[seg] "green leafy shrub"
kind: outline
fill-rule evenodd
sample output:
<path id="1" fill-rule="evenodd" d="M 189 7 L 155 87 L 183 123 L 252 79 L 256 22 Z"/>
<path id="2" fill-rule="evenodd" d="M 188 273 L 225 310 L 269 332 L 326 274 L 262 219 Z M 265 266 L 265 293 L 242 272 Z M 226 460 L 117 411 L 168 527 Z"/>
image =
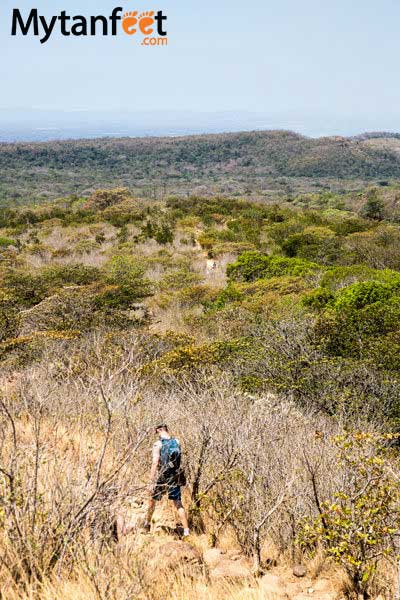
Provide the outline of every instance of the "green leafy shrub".
<path id="1" fill-rule="evenodd" d="M 365 203 L 360 210 L 360 214 L 364 217 L 368 219 L 377 220 L 382 220 L 384 217 L 384 205 L 383 200 L 379 197 L 378 192 L 375 188 L 367 193 L 367 199 Z"/>
<path id="2" fill-rule="evenodd" d="M 160 290 L 169 290 L 167 289 L 177 290 L 182 289 L 186 287 L 195 285 L 201 282 L 202 278 L 199 274 L 188 268 L 181 268 L 181 269 L 172 271 L 166 274 L 162 279 L 159 284 Z"/>
<path id="3" fill-rule="evenodd" d="M 105 235 L 103 232 L 99 232 L 95 234 L 95 242 L 100 245 L 104 243 L 106 239 Z"/>
<path id="4" fill-rule="evenodd" d="M 41 302 L 23 313 L 23 323 L 24 331 L 30 333 L 37 331 L 44 331 L 48 330 L 63 331 L 75 330 L 84 331 L 89 329 L 95 324 L 93 291 L 90 287 L 86 288 L 81 288 L 65 289 L 53 295 L 46 298 Z"/>
<path id="5" fill-rule="evenodd" d="M 46 297 L 47 287 L 43 278 L 40 273 L 34 271 L 31 273 L 20 268 L 8 270 L 4 278 L 3 285 L 14 302 L 22 308 L 28 308 L 40 302 Z"/>
<path id="6" fill-rule="evenodd" d="M 83 239 L 78 242 L 73 248 L 74 253 L 78 255 L 90 254 L 93 252 L 98 250 L 98 248 L 97 244 L 95 240 L 87 239 Z"/>
<path id="7" fill-rule="evenodd" d="M 237 340 L 221 340 L 214 342 L 200 345 L 180 346 L 171 351 L 166 353 L 162 358 L 148 365 L 146 369 L 160 369 L 164 371 L 180 372 L 212 365 L 221 365 L 226 362 L 233 361 L 240 355 L 245 356 L 252 350 L 251 345 L 246 339 L 239 339 Z"/>
<path id="8" fill-rule="evenodd" d="M 368 222 L 360 218 L 344 216 L 346 217 L 339 220 L 335 220 L 330 226 L 330 227 L 337 235 L 342 236 L 346 236 L 353 233 L 362 232 L 368 230 L 371 226 Z"/>
<path id="9" fill-rule="evenodd" d="M 330 229 L 321 227 L 310 227 L 300 233 L 293 234 L 283 241 L 281 245 L 282 249 L 286 256 L 293 257 L 297 257 L 311 260 L 315 260 L 323 264 L 331 264 L 336 262 L 340 255 L 341 244 L 339 240 Z"/>
<path id="10" fill-rule="evenodd" d="M 137 200 L 132 199 L 128 199 L 115 205 L 109 206 L 99 213 L 97 213 L 99 218 L 103 219 L 116 227 L 122 227 L 130 223 L 142 223 L 142 222 L 146 215 L 144 210 L 139 207 Z"/>
<path id="11" fill-rule="evenodd" d="M 376 355 L 376 349 L 371 355 L 371 350 L 374 346 L 373 341 L 374 337 L 379 338 L 391 332 L 395 332 L 399 329 L 400 317 L 400 296 L 394 295 L 393 290 L 386 284 L 377 284 L 377 282 L 366 282 L 361 284 L 355 284 L 346 289 L 334 300 L 329 302 L 325 311 L 321 313 L 316 322 L 315 333 L 323 348 L 330 354 L 341 356 L 371 358 Z M 391 364 L 386 359 L 386 365 Z"/>
<path id="12" fill-rule="evenodd" d="M 53 287 L 58 287 L 64 285 L 86 285 L 94 282 L 100 280 L 101 276 L 101 272 L 99 268 L 92 266 L 85 265 L 81 263 L 75 263 L 77 264 L 55 265 L 43 268 L 40 273 L 44 283 L 51 285 Z"/>
<path id="13" fill-rule="evenodd" d="M 375 337 L 369 341 L 366 350 L 366 354 L 378 367 L 387 371 L 400 372 L 400 331 L 393 331 L 384 335 L 380 335 Z"/>
<path id="14" fill-rule="evenodd" d="M 141 232 L 140 236 L 143 240 L 150 239 L 154 239 L 160 244 L 164 245 L 173 242 L 174 236 L 173 230 L 169 224 L 165 223 L 160 224 L 152 221 L 147 221 L 141 228 Z"/>
<path id="15" fill-rule="evenodd" d="M 9 246 L 15 245 L 15 240 L 12 239 L 7 237 L 0 236 L 0 248 L 5 248 Z"/>
<path id="16" fill-rule="evenodd" d="M 303 259 L 295 258 L 289 258 L 270 256 L 269 256 L 256 251 L 252 252 L 245 252 L 238 258 L 236 262 L 228 265 L 227 270 L 228 279 L 235 281 L 254 281 L 258 279 L 283 276 L 287 275 L 298 276 L 305 276 L 322 268 L 319 265 Z"/>
<path id="17" fill-rule="evenodd" d="M 214 303 L 208 307 L 213 310 L 220 310 L 233 303 L 252 311 L 261 312 L 265 309 L 270 309 L 274 306 L 285 301 L 286 297 L 290 296 L 293 300 L 300 295 L 307 289 L 307 285 L 303 278 L 292 276 L 281 276 L 268 279 L 260 279 L 250 282 L 236 282 L 230 281 L 226 287 L 218 293 Z"/>
<path id="18" fill-rule="evenodd" d="M 354 283 L 371 280 L 395 285 L 400 283 L 400 273 L 389 269 L 378 269 L 372 268 L 366 265 L 357 265 L 328 267 L 322 274 L 320 285 L 334 291 Z"/>
<path id="19" fill-rule="evenodd" d="M 8 271 L 4 278 L 4 287 L 8 292 L 14 303 L 22 308 L 29 308 L 41 302 L 49 295 L 59 288 L 65 285 L 86 285 L 99 280 L 101 276 L 101 272 L 97 267 L 89 266 L 78 263 L 67 265 L 53 265 L 32 271 L 31 273 L 22 269 L 12 269 Z"/>
<path id="20" fill-rule="evenodd" d="M 48 297 L 38 304 L 23 312 L 21 316 L 22 326 L 25 333 L 30 333 L 44 331 L 87 331 L 99 326 L 111 327 L 116 329 L 132 327 L 139 323 L 143 323 L 147 318 L 147 309 L 143 306 L 133 304 L 132 299 L 127 300 L 125 296 L 121 297 L 121 290 L 116 286 L 106 286 L 97 283 L 86 286 L 67 287 Z"/>
<path id="21" fill-rule="evenodd" d="M 324 288 L 319 288 L 307 294 L 303 299 L 302 303 L 306 306 L 319 311 L 323 309 L 330 303 L 334 300 L 335 297 L 333 293 L 328 290 Z"/>
<path id="22" fill-rule="evenodd" d="M 191 285 L 180 290 L 177 296 L 177 298 L 182 306 L 192 307 L 201 305 L 206 309 L 213 305 L 214 302 L 218 293 L 218 290 L 212 287 L 205 285 L 200 284 L 196 285 Z"/>
<path id="23" fill-rule="evenodd" d="M 387 269 L 400 270 L 400 228 L 395 226 L 380 223 L 379 226 L 365 232 L 351 234 L 343 239 L 343 256 L 341 260 L 345 264 L 364 264 L 377 269 Z"/>
<path id="24" fill-rule="evenodd" d="M 164 224 L 160 226 L 159 226 L 156 231 L 154 236 L 157 243 L 161 244 L 165 244 L 172 243 L 174 239 L 174 235 L 172 229 L 168 225 Z"/>
<path id="25" fill-rule="evenodd" d="M 240 302 L 244 296 L 237 285 L 232 282 L 230 282 L 218 295 L 215 301 L 212 305 L 212 308 L 218 310 L 225 307 L 227 303 L 236 302 Z"/>
<path id="26" fill-rule="evenodd" d="M 366 282 L 361 282 L 351 285 L 339 292 L 333 304 L 334 309 L 338 312 L 346 311 L 347 312 L 359 310 L 369 305 L 379 302 L 385 302 L 394 294 L 393 287 L 386 283 L 375 281 L 368 281 Z"/>
<path id="27" fill-rule="evenodd" d="M 148 296 L 152 293 L 152 289 L 150 281 L 144 275 L 145 271 L 144 266 L 139 263 L 134 257 L 122 255 L 115 255 L 104 267 L 104 281 L 111 286 L 108 291 L 103 294 L 99 298 L 99 302 L 109 306 L 129 307 L 134 302 L 138 299 Z"/>
<path id="28" fill-rule="evenodd" d="M 300 233 L 304 230 L 304 224 L 298 219 L 293 219 L 274 222 L 272 225 L 265 226 L 265 232 L 269 238 L 279 245 L 290 236 L 295 234 Z"/>

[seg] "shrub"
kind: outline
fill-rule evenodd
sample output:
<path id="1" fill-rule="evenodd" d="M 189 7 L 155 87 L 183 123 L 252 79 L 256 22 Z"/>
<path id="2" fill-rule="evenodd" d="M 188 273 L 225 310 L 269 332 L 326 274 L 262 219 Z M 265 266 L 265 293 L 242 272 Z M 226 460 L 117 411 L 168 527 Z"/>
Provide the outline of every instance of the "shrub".
<path id="1" fill-rule="evenodd" d="M 329 556 L 342 565 L 351 579 L 355 592 L 362 598 L 370 598 L 368 591 L 377 569 L 379 559 L 390 556 L 394 553 L 394 539 L 399 527 L 398 505 L 400 500 L 400 492 L 397 479 L 388 462 L 389 451 L 386 443 L 396 437 L 392 435 L 375 435 L 361 432 L 344 434 L 336 437 L 334 443 L 338 451 L 338 466 L 344 473 L 345 487 L 338 489 L 333 498 L 323 501 L 320 505 L 320 513 L 315 520 L 305 520 L 301 541 L 303 545 L 322 543 Z"/>
<path id="2" fill-rule="evenodd" d="M 98 218 L 108 222 L 117 227 L 121 227 L 129 223 L 141 223 L 146 217 L 145 211 L 140 207 L 138 201 L 132 198 L 128 198 L 118 203 L 110 205 L 99 213 L 97 211 Z"/>
<path id="3" fill-rule="evenodd" d="M 0 236 L 0 248 L 5 248 L 9 246 L 15 245 L 15 240 L 14 240 L 10 238 Z"/>
<path id="4" fill-rule="evenodd" d="M 219 309 L 224 308 L 227 303 L 234 302 L 240 302 L 244 297 L 243 293 L 239 290 L 238 286 L 231 282 L 220 292 L 212 305 L 212 309 Z"/>
<path id="5" fill-rule="evenodd" d="M 98 250 L 97 244 L 95 240 L 83 239 L 76 244 L 73 249 L 74 252 L 79 255 L 90 254 L 94 251 Z"/>
<path id="6" fill-rule="evenodd" d="M 283 276 L 283 275 L 304 276 L 321 269 L 319 265 L 302 259 L 294 258 L 274 257 L 266 255 L 256 251 L 251 252 L 245 252 L 239 257 L 235 263 L 228 265 L 227 270 L 228 279 L 236 281 L 254 281 L 258 279 Z"/>
<path id="7" fill-rule="evenodd" d="M 144 240 L 149 238 L 150 239 L 155 239 L 159 244 L 163 245 L 173 242 L 174 236 L 171 226 L 165 223 L 159 224 L 151 221 L 147 221 L 141 228 L 141 236 Z"/>
<path id="8" fill-rule="evenodd" d="M 91 289 L 81 288 L 63 290 L 45 299 L 40 303 L 23 313 L 23 324 L 25 332 L 42 331 L 50 330 L 61 331 L 78 330 L 82 331 L 90 329 L 94 323 L 94 307 L 93 294 Z"/>
<path id="9" fill-rule="evenodd" d="M 125 224 L 123 225 L 122 225 L 117 234 L 117 237 L 119 244 L 123 244 L 127 242 L 128 240 L 129 234 L 128 229 L 126 224 Z"/>
<path id="10" fill-rule="evenodd" d="M 59 265 L 52 265 L 41 270 L 41 275 L 44 282 L 49 284 L 54 287 L 64 285 L 86 285 L 98 281 L 101 277 L 101 272 L 99 268 L 92 266 L 85 265 L 80 263 L 75 264 Z"/>
<path id="11" fill-rule="evenodd" d="M 374 337 L 381 337 L 391 332 L 395 332 L 399 329 L 400 315 L 400 297 L 396 296 L 388 297 L 388 288 L 368 287 L 353 293 L 344 294 L 340 299 L 329 303 L 326 310 L 322 313 L 316 323 L 315 333 L 317 338 L 326 352 L 339 356 L 346 356 L 358 358 L 376 358 L 376 348 L 373 352 L 374 345 L 373 341 Z M 391 361 L 385 360 L 387 366 Z"/>
<path id="12" fill-rule="evenodd" d="M 91 195 L 87 201 L 84 206 L 85 209 L 102 210 L 108 207 L 119 203 L 129 198 L 130 194 L 129 190 L 126 188 L 117 188 L 113 189 L 109 189 L 97 190 Z"/>
<path id="13" fill-rule="evenodd" d="M 291 219 L 280 222 L 281 221 L 276 222 L 272 225 L 266 226 L 265 231 L 269 238 L 279 245 L 286 239 L 290 236 L 302 232 L 305 226 L 297 219 Z"/>
<path id="14" fill-rule="evenodd" d="M 367 193 L 367 199 L 365 203 L 361 208 L 360 213 L 363 217 L 374 220 L 382 220 L 384 217 L 384 205 L 383 200 L 379 198 L 377 190 L 373 189 Z"/>
<path id="15" fill-rule="evenodd" d="M 181 269 L 167 273 L 161 280 L 159 285 L 161 290 L 177 290 L 200 283 L 202 277 L 197 273 L 187 268 L 181 268 Z"/>
<path id="16" fill-rule="evenodd" d="M 400 331 L 394 331 L 374 338 L 369 342 L 366 349 L 366 353 L 379 368 L 389 371 L 400 372 Z"/>
<path id="17" fill-rule="evenodd" d="M 215 300 L 218 292 L 215 288 L 205 285 L 200 284 L 198 285 L 191 285 L 182 289 L 177 295 L 178 300 L 182 306 L 193 307 L 197 305 L 201 305 L 205 308 L 209 308 Z"/>
<path id="18" fill-rule="evenodd" d="M 121 255 L 116 255 L 105 265 L 104 272 L 104 276 L 105 282 L 115 287 L 110 288 L 108 292 L 102 295 L 102 302 L 107 305 L 111 306 L 128 307 L 137 299 L 151 295 L 152 290 L 150 281 L 144 277 L 145 268 L 133 257 Z"/>
<path id="19" fill-rule="evenodd" d="M 315 310 L 321 310 L 325 308 L 329 303 L 331 303 L 335 296 L 328 290 L 324 288 L 318 288 L 305 296 L 302 301 L 303 305 L 311 308 Z"/>
<path id="20" fill-rule="evenodd" d="M 400 283 L 400 273 L 389 269 L 375 269 L 365 265 L 353 265 L 351 266 L 343 266 L 329 267 L 322 275 L 320 285 L 333 291 L 339 288 L 342 288 L 354 283 L 358 282 L 374 280 L 395 285 Z"/>
<path id="21" fill-rule="evenodd" d="M 340 241 L 330 229 L 321 227 L 310 227 L 302 232 L 289 236 L 281 245 L 283 252 L 290 257 L 296 257 L 312 260 L 316 260 L 324 264 L 334 263 L 340 255 Z"/>
<path id="22" fill-rule="evenodd" d="M 95 242 L 100 245 L 104 243 L 106 239 L 105 235 L 103 232 L 99 232 L 95 234 Z"/>
<path id="23" fill-rule="evenodd" d="M 369 231 L 361 233 L 355 233 L 344 238 L 343 245 L 343 256 L 341 260 L 345 264 L 353 264 L 355 263 L 364 264 L 377 269 L 382 269 L 387 268 L 396 270 L 400 270 L 400 230 L 397 226 L 380 225 Z"/>
<path id="24" fill-rule="evenodd" d="M 46 297 L 46 286 L 42 276 L 37 272 L 28 273 L 22 269 L 12 269 L 4 276 L 4 286 L 15 303 L 23 308 L 28 308 L 38 303 Z"/>
<path id="25" fill-rule="evenodd" d="M 64 288 L 23 313 L 21 319 L 24 332 L 52 331 L 88 331 L 100 325 L 117 329 L 131 327 L 139 323 L 143 323 L 147 318 L 147 309 L 141 305 L 132 305 L 132 299 L 122 295 L 121 290 L 116 286 L 102 286 L 97 284 L 88 286 L 72 287 Z"/>
<path id="26" fill-rule="evenodd" d="M 352 217 L 346 217 L 339 220 L 330 225 L 330 228 L 336 233 L 341 236 L 345 236 L 354 233 L 361 232 L 365 231 L 372 226 L 366 221 L 358 218 Z"/>
<path id="27" fill-rule="evenodd" d="M 172 243 L 174 238 L 173 232 L 171 228 L 167 225 L 164 224 L 157 228 L 157 229 L 154 236 L 157 243 L 162 244 Z"/>
<path id="28" fill-rule="evenodd" d="M 0 289 L 0 342 L 8 338 L 16 337 L 19 326 L 19 317 L 18 310 L 10 295 L 7 290 Z"/>
<path id="29" fill-rule="evenodd" d="M 246 357 L 252 350 L 251 345 L 246 339 L 235 339 L 231 340 L 221 340 L 196 346 L 197 345 L 182 346 L 168 352 L 160 359 L 150 364 L 147 368 L 151 370 L 159 368 L 164 371 L 169 372 L 175 372 L 186 371 L 214 365 L 221 365 L 231 361 L 235 361 L 238 356 Z"/>
<path id="30" fill-rule="evenodd" d="M 338 312 L 346 311 L 347 312 L 361 309 L 377 302 L 384 302 L 390 298 L 393 294 L 393 288 L 388 284 L 375 281 L 369 281 L 365 282 L 360 282 L 349 286 L 340 292 L 339 293 L 333 305 L 335 310 Z"/>

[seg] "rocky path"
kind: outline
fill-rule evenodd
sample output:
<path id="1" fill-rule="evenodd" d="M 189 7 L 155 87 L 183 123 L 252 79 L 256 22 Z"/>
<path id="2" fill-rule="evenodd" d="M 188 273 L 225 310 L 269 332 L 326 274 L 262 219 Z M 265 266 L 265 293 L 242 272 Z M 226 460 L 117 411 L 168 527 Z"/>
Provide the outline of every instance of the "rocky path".
<path id="1" fill-rule="evenodd" d="M 139 500 L 126 510 L 124 517 L 126 523 L 131 530 L 122 543 L 128 544 L 132 551 L 138 552 L 141 560 L 146 567 L 163 578 L 176 572 L 185 576 L 202 579 L 205 585 L 211 585 L 216 582 L 227 581 L 241 586 L 240 598 L 252 597 L 256 589 L 265 600 L 342 600 L 343 596 L 335 588 L 335 580 L 326 574 L 312 578 L 305 567 L 298 565 L 294 567 L 284 566 L 273 567 L 257 580 L 252 574 L 251 563 L 239 550 L 218 548 L 204 548 L 204 540 L 192 534 L 187 541 L 181 540 L 175 530 L 175 524 L 172 510 L 163 503 L 158 507 L 153 518 L 152 533 L 146 534 L 141 532 L 140 526 L 143 521 L 145 505 Z"/>

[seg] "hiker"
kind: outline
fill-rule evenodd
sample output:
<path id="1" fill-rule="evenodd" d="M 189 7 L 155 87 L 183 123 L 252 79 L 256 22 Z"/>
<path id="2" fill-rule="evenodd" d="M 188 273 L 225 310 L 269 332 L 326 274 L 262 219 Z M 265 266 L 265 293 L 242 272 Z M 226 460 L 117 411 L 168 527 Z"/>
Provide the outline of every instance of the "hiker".
<path id="1" fill-rule="evenodd" d="M 207 259 L 206 264 L 206 272 L 210 274 L 216 271 L 217 267 L 217 262 L 213 259 Z"/>
<path id="2" fill-rule="evenodd" d="M 168 493 L 168 499 L 173 501 L 183 526 L 183 537 L 187 537 L 190 533 L 186 513 L 181 501 L 181 485 L 184 484 L 181 467 L 181 448 L 178 440 L 169 434 L 167 425 L 161 424 L 156 427 L 155 432 L 159 437 L 158 441 L 154 444 L 152 454 L 152 464 L 150 478 L 149 493 L 150 495 L 145 523 L 143 527 L 145 531 L 149 532 L 151 527 L 151 521 L 155 508 L 156 502 L 160 500 L 165 493 Z"/>

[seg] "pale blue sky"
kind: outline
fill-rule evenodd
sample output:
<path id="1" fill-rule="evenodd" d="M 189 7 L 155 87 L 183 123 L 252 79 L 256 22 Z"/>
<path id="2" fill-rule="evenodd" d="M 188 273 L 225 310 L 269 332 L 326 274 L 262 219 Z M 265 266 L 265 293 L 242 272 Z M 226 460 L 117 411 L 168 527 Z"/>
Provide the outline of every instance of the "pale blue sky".
<path id="1" fill-rule="evenodd" d="M 0 107 L 62 111 L 87 109 L 117 114 L 121 111 L 191 111 L 195 112 L 247 111 L 290 122 L 291 118 L 339 121 L 351 125 L 353 120 L 363 129 L 400 129 L 400 34 L 400 3 L 396 0 L 324 0 L 252 0 L 240 3 L 234 0 L 202 0 L 198 2 L 177 0 L 142 1 L 131 0 L 119 3 L 107 0 L 1 0 L 0 11 L 0 72 L 1 84 Z M 169 46 L 161 48 L 141 47 L 136 39 L 122 33 L 115 38 L 64 38 L 57 34 L 42 46 L 34 36 L 12 38 L 10 34 L 12 9 L 17 7 L 26 15 L 33 6 L 48 18 L 64 9 L 71 15 L 109 14 L 118 4 L 127 10 L 162 9 L 167 15 Z"/>

